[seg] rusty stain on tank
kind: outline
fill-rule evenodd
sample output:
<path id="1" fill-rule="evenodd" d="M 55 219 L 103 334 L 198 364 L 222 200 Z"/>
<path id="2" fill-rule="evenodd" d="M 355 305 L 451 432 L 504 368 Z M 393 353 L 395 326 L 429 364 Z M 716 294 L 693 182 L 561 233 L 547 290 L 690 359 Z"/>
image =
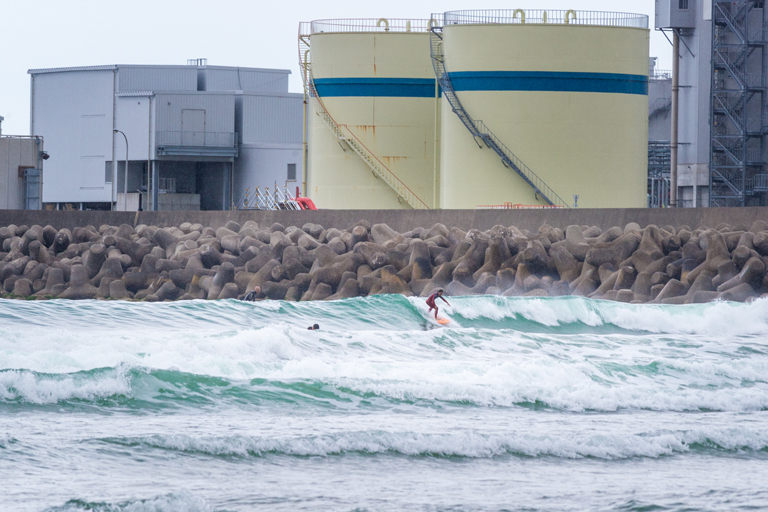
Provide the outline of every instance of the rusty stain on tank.
<path id="1" fill-rule="evenodd" d="M 367 134 L 369 129 L 371 130 L 374 137 L 376 133 L 376 129 L 375 125 L 351 125 L 352 127 L 361 132 L 363 132 Z"/>
<path id="2" fill-rule="evenodd" d="M 382 160 L 387 164 L 393 164 L 393 163 L 397 164 L 401 162 L 401 160 L 407 160 L 408 158 L 409 157 L 399 156 L 381 156 Z"/>

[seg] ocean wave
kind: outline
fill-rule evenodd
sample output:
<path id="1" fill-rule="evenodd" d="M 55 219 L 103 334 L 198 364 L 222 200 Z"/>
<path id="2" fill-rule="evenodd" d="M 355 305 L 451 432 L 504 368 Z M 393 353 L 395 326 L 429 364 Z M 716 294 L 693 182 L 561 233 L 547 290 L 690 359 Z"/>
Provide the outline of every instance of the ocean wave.
<path id="1" fill-rule="evenodd" d="M 183 512 L 213 512 L 213 508 L 204 499 L 186 491 L 166 495 L 148 499 L 127 501 L 118 503 L 94 502 L 78 499 L 71 500 L 63 505 L 46 508 L 44 512 Z"/>
<path id="2" fill-rule="evenodd" d="M 650 368 L 627 367 L 621 370 L 613 363 L 609 372 L 598 373 L 594 366 L 538 360 L 480 366 L 468 366 L 460 362 L 406 364 L 350 362 L 336 365 L 304 360 L 272 370 L 265 378 L 239 380 L 184 372 L 174 369 L 151 369 L 124 365 L 68 374 L 43 374 L 26 370 L 0 370 L 0 403 L 21 403 L 33 406 L 64 404 L 138 408 L 263 407 L 375 408 L 408 405 L 419 407 L 532 407 L 577 412 L 591 411 L 612 412 L 622 410 L 746 412 L 768 410 L 768 387 L 764 381 L 743 385 L 760 376 L 761 367 L 755 368 L 747 362 L 688 365 L 689 376 L 684 369 L 653 364 Z"/>
<path id="3" fill-rule="evenodd" d="M 0 370 L 0 402 L 23 402 L 38 405 L 46 405 L 74 399 L 88 401 L 94 401 L 117 395 L 128 395 L 131 390 L 127 367 L 119 367 L 102 371 L 82 372 L 71 374 L 43 374 L 26 370 Z"/>
<path id="4" fill-rule="evenodd" d="M 227 436 L 223 437 L 196 437 L 182 434 L 103 438 L 101 442 L 132 448 L 148 448 L 203 455 L 233 457 L 261 457 L 269 455 L 306 456 L 324 457 L 348 454 L 392 454 L 408 456 L 490 458 L 505 456 L 536 457 L 550 457 L 571 459 L 590 458 L 617 460 L 641 457 L 655 458 L 692 452 L 699 453 L 714 453 L 765 452 L 768 448 L 768 432 L 740 429 L 725 429 L 709 431 L 701 430 L 658 432 L 635 434 L 607 434 L 581 433 L 565 436 L 522 434 L 483 434 L 475 432 L 461 432 L 446 434 L 403 432 L 367 431 L 294 437 Z"/>
<path id="5" fill-rule="evenodd" d="M 1 301 L 0 306 L 0 341 L 10 339 L 20 329 L 36 331 L 50 330 L 49 317 L 56 316 L 62 325 L 88 325 L 92 334 L 127 330 L 141 336 L 163 330 L 174 330 L 181 332 L 220 331 L 224 329 L 257 329 L 278 323 L 301 329 L 318 322 L 323 330 L 346 332 L 379 330 L 394 331 L 420 331 L 435 327 L 430 321 L 424 299 L 397 295 L 378 295 L 373 297 L 307 302 L 264 301 L 253 303 L 234 300 L 212 301 L 183 301 L 168 303 L 139 303 L 120 301 Z M 441 307 L 441 311 L 454 320 L 453 327 L 521 330 L 540 329 L 546 332 L 571 332 L 574 327 L 605 328 L 611 327 L 625 332 L 725 336 L 748 336 L 768 333 L 768 299 L 760 299 L 748 304 L 724 302 L 686 305 L 628 304 L 577 297 L 538 298 L 489 296 L 450 297 L 451 306 Z"/>
<path id="6" fill-rule="evenodd" d="M 719 301 L 715 303 L 677 306 L 648 304 L 628 304 L 575 297 L 547 298 L 514 298 L 487 296 L 451 299 L 457 304 L 452 309 L 460 324 L 470 326 L 478 320 L 491 320 L 514 329 L 515 321 L 525 320 L 527 324 L 536 324 L 547 327 L 563 327 L 576 324 L 594 327 L 612 326 L 630 332 L 650 333 L 743 336 L 768 334 L 768 299 L 760 299 L 748 304 L 744 304 Z M 418 299 L 410 299 L 418 303 Z"/>

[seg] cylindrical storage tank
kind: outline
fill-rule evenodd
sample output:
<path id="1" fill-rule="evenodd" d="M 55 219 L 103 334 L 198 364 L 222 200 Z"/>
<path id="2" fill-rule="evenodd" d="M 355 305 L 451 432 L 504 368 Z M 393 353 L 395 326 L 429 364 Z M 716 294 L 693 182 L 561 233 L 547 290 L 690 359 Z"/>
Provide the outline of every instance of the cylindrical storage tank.
<path id="1" fill-rule="evenodd" d="M 309 62 L 315 89 L 322 105 L 313 100 L 308 107 L 308 194 L 320 208 L 347 209 L 388 209 L 413 207 L 394 188 L 379 177 L 351 144 L 358 143 L 369 156 L 394 174 L 406 186 L 418 208 L 433 208 L 435 197 L 435 139 L 436 111 L 439 107 L 435 77 L 430 58 L 428 20 L 321 20 L 311 22 Z M 345 134 L 341 140 L 318 110 L 324 108 Z"/>
<path id="2" fill-rule="evenodd" d="M 442 14 L 442 53 L 450 82 L 463 109 L 475 122 L 480 121 L 510 151 L 571 207 L 577 194 L 579 207 L 646 207 L 649 18 L 638 14 L 572 11 L 518 10 L 454 11 Z M 440 205 L 444 208 L 467 208 L 508 203 L 527 205 L 546 204 L 514 170 L 504 165 L 498 153 L 474 136 L 443 98 L 441 132 Z"/>

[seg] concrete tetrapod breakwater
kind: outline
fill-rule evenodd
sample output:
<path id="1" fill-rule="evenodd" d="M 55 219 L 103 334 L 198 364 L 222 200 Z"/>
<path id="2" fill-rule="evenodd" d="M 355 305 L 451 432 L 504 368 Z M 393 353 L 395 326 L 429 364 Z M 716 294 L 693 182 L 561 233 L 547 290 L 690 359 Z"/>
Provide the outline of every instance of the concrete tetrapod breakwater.
<path id="1" fill-rule="evenodd" d="M 651 224 L 643 228 L 635 223 L 603 229 L 597 226 L 570 225 L 564 229 L 546 224 L 534 231 L 498 225 L 485 230 L 448 227 L 440 223 L 399 233 L 386 224 L 363 220 L 342 229 L 308 222 L 299 227 L 273 223 L 267 227 L 248 219 L 242 225 L 232 220 L 217 229 L 187 222 L 172 227 L 120 224 L 57 229 L 50 225 L 8 225 L 0 228 L 0 293 L 7 298 L 129 299 L 150 301 L 241 298 L 253 290 L 257 299 L 290 300 L 322 300 L 392 293 L 422 297 L 441 287 L 450 296 L 493 294 L 509 296 L 553 296 L 574 295 L 627 302 L 676 304 L 708 302 L 718 299 L 747 302 L 768 292 L 768 223 L 759 219 L 748 226 L 721 224 L 710 228 Z"/>

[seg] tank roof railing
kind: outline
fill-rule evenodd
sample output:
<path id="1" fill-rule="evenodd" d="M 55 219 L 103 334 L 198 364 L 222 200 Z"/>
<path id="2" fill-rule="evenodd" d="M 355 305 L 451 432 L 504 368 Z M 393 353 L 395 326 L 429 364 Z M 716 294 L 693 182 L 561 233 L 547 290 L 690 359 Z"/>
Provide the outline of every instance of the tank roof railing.
<path id="1" fill-rule="evenodd" d="M 640 28 L 647 29 L 649 25 L 648 15 L 642 14 L 616 12 L 569 10 L 519 9 L 491 9 L 489 10 L 468 10 L 448 11 L 444 13 L 433 14 L 432 18 L 440 26 L 470 24 L 565 24 L 587 26 L 602 26 Z"/>
<path id="2" fill-rule="evenodd" d="M 300 35 L 309 35 L 319 33 L 340 33 L 349 32 L 354 33 L 379 32 L 383 33 L 392 32 L 402 33 L 415 32 L 428 32 L 435 22 L 427 19 L 370 18 L 372 19 L 325 19 L 302 23 L 301 27 L 303 31 Z"/>

